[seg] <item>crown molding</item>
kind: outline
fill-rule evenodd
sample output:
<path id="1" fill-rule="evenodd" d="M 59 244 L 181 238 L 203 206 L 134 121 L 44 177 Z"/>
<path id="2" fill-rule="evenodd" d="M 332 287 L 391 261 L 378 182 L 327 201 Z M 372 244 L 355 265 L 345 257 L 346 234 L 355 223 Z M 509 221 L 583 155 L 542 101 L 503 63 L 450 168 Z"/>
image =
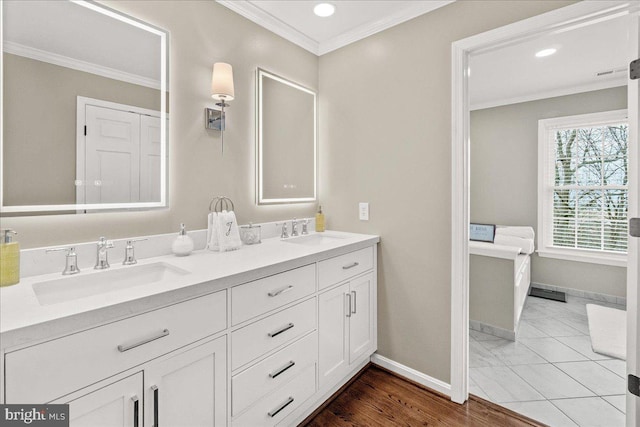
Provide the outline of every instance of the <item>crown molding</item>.
<path id="1" fill-rule="evenodd" d="M 220 4 L 263 27 L 318 56 L 322 55 L 414 18 L 454 2 L 456 0 L 439 0 L 415 2 L 411 7 L 404 9 L 379 20 L 356 27 L 349 31 L 326 41 L 319 42 L 309 37 L 248 1 L 244 0 L 215 0 Z"/>
<path id="2" fill-rule="evenodd" d="M 318 56 L 319 54 L 319 43 L 287 24 L 268 13 L 257 7 L 250 2 L 245 0 L 215 0 L 220 4 L 257 24 Z"/>
<path id="3" fill-rule="evenodd" d="M 627 85 L 627 76 L 623 74 L 615 78 L 574 86 L 554 89 L 547 91 L 521 95 L 514 97 L 504 98 L 471 103 L 469 107 L 470 111 L 485 109 L 514 104 L 545 99 L 582 93 L 612 88 L 619 87 Z"/>
<path id="4" fill-rule="evenodd" d="M 456 1 L 454 0 L 435 0 L 433 1 L 417 2 L 411 7 L 401 10 L 382 19 L 358 26 L 347 32 L 323 42 L 319 43 L 318 57 L 335 50 L 407 21 L 447 5 Z"/>
<path id="5" fill-rule="evenodd" d="M 53 53 L 5 40 L 3 44 L 3 51 L 7 53 L 16 55 L 72 69 L 97 75 L 104 77 L 159 90 L 161 89 L 161 81 L 107 67 L 61 55 Z"/>

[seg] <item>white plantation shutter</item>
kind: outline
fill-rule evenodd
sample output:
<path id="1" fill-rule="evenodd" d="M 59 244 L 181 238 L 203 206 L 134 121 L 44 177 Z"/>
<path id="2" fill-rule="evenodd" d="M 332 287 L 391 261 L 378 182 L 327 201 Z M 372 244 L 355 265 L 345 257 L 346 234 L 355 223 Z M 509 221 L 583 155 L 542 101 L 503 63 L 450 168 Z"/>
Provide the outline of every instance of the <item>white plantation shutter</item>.
<path id="1" fill-rule="evenodd" d="M 541 239 L 538 244 L 540 251 L 551 250 L 555 251 L 572 250 L 579 253 L 626 254 L 627 246 L 627 209 L 628 205 L 627 188 L 628 171 L 627 146 L 628 134 L 627 129 L 626 110 L 558 118 L 539 121 L 539 235 Z"/>

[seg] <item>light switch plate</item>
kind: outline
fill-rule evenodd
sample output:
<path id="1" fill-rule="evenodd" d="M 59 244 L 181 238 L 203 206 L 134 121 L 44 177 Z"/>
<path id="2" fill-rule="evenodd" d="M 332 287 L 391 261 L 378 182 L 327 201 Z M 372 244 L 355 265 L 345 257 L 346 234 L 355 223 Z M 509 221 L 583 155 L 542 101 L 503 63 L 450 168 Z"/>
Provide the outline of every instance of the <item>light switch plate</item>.
<path id="1" fill-rule="evenodd" d="M 360 202 L 359 205 L 359 219 L 364 221 L 368 221 L 369 219 L 369 203 L 367 202 Z"/>

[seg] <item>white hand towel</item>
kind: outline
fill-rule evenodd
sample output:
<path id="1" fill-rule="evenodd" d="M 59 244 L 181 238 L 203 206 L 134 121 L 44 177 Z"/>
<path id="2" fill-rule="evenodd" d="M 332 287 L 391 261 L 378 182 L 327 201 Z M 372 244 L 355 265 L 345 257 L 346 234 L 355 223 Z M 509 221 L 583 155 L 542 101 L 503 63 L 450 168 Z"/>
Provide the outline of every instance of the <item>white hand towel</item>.
<path id="1" fill-rule="evenodd" d="M 208 215 L 207 241 L 207 249 L 213 251 L 219 251 L 219 244 L 217 228 L 218 228 L 218 213 L 214 212 L 210 212 Z"/>
<path id="2" fill-rule="evenodd" d="M 242 246 L 235 214 L 232 210 L 228 212 L 223 210 L 222 212 L 218 214 L 218 219 L 217 223 L 218 225 L 217 230 L 219 249 L 222 252 L 238 249 Z"/>
<path id="3" fill-rule="evenodd" d="M 496 227 L 496 236 L 499 235 L 518 237 L 525 239 L 534 239 L 535 237 L 534 231 L 532 227 L 524 226 L 506 226 L 502 227 Z"/>
<path id="4" fill-rule="evenodd" d="M 515 247 L 520 248 L 520 252 L 524 254 L 532 254 L 534 251 L 534 243 L 533 239 L 525 239 L 518 237 L 512 236 L 500 235 L 496 234 L 494 241 L 494 244 Z"/>

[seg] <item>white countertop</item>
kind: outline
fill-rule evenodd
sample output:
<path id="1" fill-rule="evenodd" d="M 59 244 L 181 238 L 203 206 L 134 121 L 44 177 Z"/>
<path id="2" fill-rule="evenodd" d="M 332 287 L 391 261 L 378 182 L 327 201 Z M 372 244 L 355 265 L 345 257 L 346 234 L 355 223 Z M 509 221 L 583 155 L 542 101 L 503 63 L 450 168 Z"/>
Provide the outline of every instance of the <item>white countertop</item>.
<path id="1" fill-rule="evenodd" d="M 23 278 L 19 284 L 0 289 L 0 347 L 6 349 L 52 338 L 155 309 L 219 290 L 373 245 L 379 241 L 378 236 L 331 231 L 327 231 L 326 235 L 334 235 L 342 237 L 315 245 L 293 244 L 276 238 L 266 239 L 260 244 L 243 246 L 239 250 L 228 252 L 213 252 L 206 250 L 199 250 L 186 257 L 170 255 L 139 260 L 138 265 L 163 262 L 188 271 L 186 275 L 145 285 L 141 285 L 50 305 L 41 305 L 33 289 L 34 283 L 63 278 L 60 273 L 42 275 Z M 84 270 L 74 277 L 100 275 L 100 271 Z M 132 266 L 113 265 L 109 270 L 126 269 Z"/>

